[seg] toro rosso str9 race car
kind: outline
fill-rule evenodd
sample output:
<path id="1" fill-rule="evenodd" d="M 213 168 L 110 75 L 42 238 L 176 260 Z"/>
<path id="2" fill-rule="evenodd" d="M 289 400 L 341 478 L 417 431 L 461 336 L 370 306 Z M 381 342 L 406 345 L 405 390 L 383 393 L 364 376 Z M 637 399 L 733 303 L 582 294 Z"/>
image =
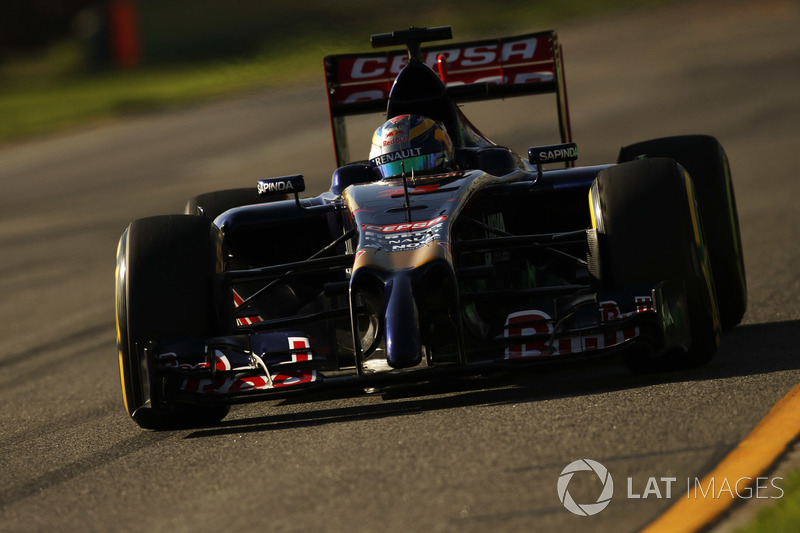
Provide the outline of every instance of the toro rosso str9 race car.
<path id="1" fill-rule="evenodd" d="M 134 220 L 120 238 L 116 263 L 117 342 L 123 396 L 128 414 L 143 428 L 162 428 L 219 422 L 231 405 L 340 385 L 373 388 L 404 379 L 427 381 L 443 373 L 478 373 L 496 367 L 516 368 L 539 362 L 615 354 L 635 373 L 684 368 L 707 363 L 718 349 L 722 329 L 737 325 L 746 310 L 746 286 L 737 214 L 727 158 L 716 138 L 698 135 L 663 138 L 622 147 L 615 163 L 576 167 L 577 146 L 572 142 L 561 49 L 553 31 L 492 40 L 424 47 L 421 43 L 451 39 L 450 27 L 409 29 L 371 36 L 373 47 L 405 46 L 387 51 L 327 56 L 324 61 L 336 162 L 329 191 L 315 197 L 301 197 L 305 183 L 301 175 L 262 179 L 253 188 L 221 190 L 190 199 L 185 213 Z M 561 138 L 554 145 L 532 147 L 522 156 L 489 140 L 462 114 L 459 103 L 534 94 L 554 94 Z M 386 122 L 374 132 L 369 159 L 350 161 L 345 126 L 348 116 L 384 111 Z"/>

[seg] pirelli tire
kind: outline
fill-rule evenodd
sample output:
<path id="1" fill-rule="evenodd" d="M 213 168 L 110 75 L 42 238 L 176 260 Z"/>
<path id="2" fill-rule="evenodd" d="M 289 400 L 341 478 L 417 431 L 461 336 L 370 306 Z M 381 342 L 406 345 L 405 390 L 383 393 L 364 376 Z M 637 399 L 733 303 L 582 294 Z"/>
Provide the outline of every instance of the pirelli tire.
<path id="1" fill-rule="evenodd" d="M 286 199 L 286 195 L 279 195 L 268 197 L 263 197 L 258 194 L 258 190 L 254 187 L 248 187 L 246 188 L 237 188 L 217 191 L 201 194 L 190 199 L 187 203 L 185 207 L 184 213 L 188 215 L 198 215 L 212 221 L 218 216 L 228 210 L 237 207 L 252 205 Z"/>
<path id="2" fill-rule="evenodd" d="M 694 184 L 701 221 L 706 239 L 716 287 L 720 317 L 724 329 L 734 327 L 743 319 L 747 306 L 747 288 L 737 208 L 728 158 L 717 138 L 705 135 L 690 135 L 661 138 L 642 142 L 624 147 L 620 150 L 618 161 L 623 162 L 643 157 L 652 158 L 663 157 L 672 158 L 688 171 Z"/>
<path id="3" fill-rule="evenodd" d="M 693 184 L 687 172 L 672 159 L 658 158 L 626 162 L 601 171 L 593 184 L 592 199 L 598 233 L 600 272 L 603 285 L 609 288 L 619 288 L 629 285 L 674 280 L 683 281 L 687 303 L 691 341 L 688 349 L 656 350 L 651 353 L 632 352 L 625 357 L 625 364 L 634 372 L 650 372 L 692 367 L 707 363 L 718 350 L 721 329 L 715 295 L 714 280 L 696 207 Z"/>
<path id="4" fill-rule="evenodd" d="M 118 356 L 123 397 L 127 412 L 140 426 L 150 429 L 167 429 L 219 422 L 228 412 L 228 405 L 199 406 L 182 404 L 172 405 L 161 397 L 160 382 L 151 380 L 144 358 L 144 348 L 149 342 L 172 338 L 188 337 L 207 338 L 216 334 L 217 323 L 213 302 L 212 278 L 222 267 L 217 232 L 209 220 L 202 217 L 182 215 L 166 215 L 135 220 L 124 232 L 118 245 L 116 272 L 116 315 Z M 150 399 L 158 399 L 156 406 Z"/>

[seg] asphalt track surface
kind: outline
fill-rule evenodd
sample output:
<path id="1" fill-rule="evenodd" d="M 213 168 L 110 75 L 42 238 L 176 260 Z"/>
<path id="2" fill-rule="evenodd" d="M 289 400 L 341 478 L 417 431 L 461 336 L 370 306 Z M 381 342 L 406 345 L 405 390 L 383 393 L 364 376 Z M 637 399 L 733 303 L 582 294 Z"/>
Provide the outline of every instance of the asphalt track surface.
<path id="1" fill-rule="evenodd" d="M 800 283 L 796 274 L 800 263 L 800 130 L 800 3 L 769 1 L 755 6 L 702 2 L 571 24 L 558 29 L 564 46 L 574 131 L 584 165 L 612 161 L 620 145 L 665 135 L 703 132 L 717 136 L 726 148 L 732 165 L 744 244 L 750 301 L 743 325 L 725 334 L 720 352 L 709 366 L 693 371 L 637 378 L 616 365 L 558 367 L 524 375 L 421 386 L 368 396 L 357 391 L 237 407 L 219 426 L 168 432 L 141 431 L 123 412 L 114 343 L 113 276 L 116 241 L 131 219 L 181 210 L 189 196 L 214 189 L 251 185 L 259 177 L 304 172 L 313 194 L 324 190 L 333 166 L 323 86 L 252 95 L 188 110 L 137 117 L 0 149 L 0 530 L 129 531 L 203 531 L 249 529 L 272 531 L 636 531 L 653 520 L 685 491 L 686 481 L 708 473 L 800 379 Z M 548 97 L 465 108 L 475 124 L 494 139 L 520 149 L 553 139 L 538 112 L 551 106 Z M 564 466 L 583 457 L 605 464 L 617 484 L 609 507 L 593 517 L 570 514 L 559 502 L 555 483 Z M 672 496 L 627 499 L 626 479 L 640 495 L 650 477 L 676 477 Z M 600 493 L 587 478 L 569 489 L 584 504 Z"/>

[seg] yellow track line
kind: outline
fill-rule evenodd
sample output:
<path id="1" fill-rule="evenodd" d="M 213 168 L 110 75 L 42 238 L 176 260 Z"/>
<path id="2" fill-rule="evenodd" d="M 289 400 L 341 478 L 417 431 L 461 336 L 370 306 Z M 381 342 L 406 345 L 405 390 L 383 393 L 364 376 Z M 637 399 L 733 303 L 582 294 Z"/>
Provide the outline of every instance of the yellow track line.
<path id="1" fill-rule="evenodd" d="M 709 525 L 736 501 L 736 483 L 743 478 L 749 478 L 754 481 L 766 471 L 786 449 L 789 444 L 800 432 L 800 383 L 774 405 L 770 411 L 743 441 L 711 472 L 702 479 L 697 489 L 693 489 L 674 504 L 663 514 L 643 530 L 643 533 L 680 532 L 695 532 Z M 718 490 L 726 479 L 733 493 Z M 707 490 L 713 482 L 716 490 L 715 497 Z M 745 487 L 746 479 L 738 487 L 741 492 Z"/>

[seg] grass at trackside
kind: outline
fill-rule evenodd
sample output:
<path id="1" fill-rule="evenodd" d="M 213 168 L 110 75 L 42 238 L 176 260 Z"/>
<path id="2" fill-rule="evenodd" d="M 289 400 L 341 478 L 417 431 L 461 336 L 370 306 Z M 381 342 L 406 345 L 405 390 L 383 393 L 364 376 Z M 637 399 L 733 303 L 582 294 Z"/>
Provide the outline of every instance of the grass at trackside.
<path id="1" fill-rule="evenodd" d="M 783 489 L 784 493 L 780 499 L 774 500 L 773 504 L 761 510 L 747 526 L 737 530 L 737 533 L 794 533 L 800 530 L 800 469 L 794 469 L 779 486 Z"/>
<path id="2" fill-rule="evenodd" d="M 80 49 L 73 43 L 61 44 L 58 53 L 62 60 L 77 65 L 73 71 L 55 67 L 51 72 L 47 67 L 28 77 L 0 76 L 0 140 L 55 130 L 89 121 L 132 113 L 166 108 L 255 88 L 281 84 L 293 79 L 298 80 L 309 78 L 309 67 L 294 68 L 294 61 L 301 65 L 307 62 L 303 58 L 286 57 L 276 60 L 258 58 L 245 60 L 209 62 L 204 64 L 143 68 L 128 72 L 83 73 L 79 67 Z M 315 58 L 314 64 L 321 73 L 321 58 Z M 39 59 L 43 63 L 53 62 L 50 56 Z M 6 67 L 6 72 L 17 70 L 16 64 Z"/>
<path id="3" fill-rule="evenodd" d="M 534 3 L 527 0 L 507 0 L 501 9 L 485 0 L 441 0 L 435 4 L 421 0 L 406 0 L 403 6 L 392 4 L 394 12 L 387 7 L 365 9 L 363 0 L 344 0 L 334 3 L 323 0 L 305 0 L 296 6 L 284 3 L 280 16 L 281 24 L 272 41 L 264 44 L 270 51 L 236 59 L 213 60 L 191 65 L 147 66 L 128 72 L 87 72 L 83 66 L 81 46 L 76 42 L 62 43 L 37 56 L 18 58 L 0 64 L 0 142 L 130 113 L 162 109 L 254 89 L 279 86 L 292 82 L 322 82 L 322 56 L 329 54 L 369 50 L 368 34 L 417 25 L 453 25 L 456 41 L 486 36 L 495 36 L 554 28 L 566 20 L 678 0 L 543 0 Z M 315 13 L 316 24 L 309 21 L 308 13 Z"/>

